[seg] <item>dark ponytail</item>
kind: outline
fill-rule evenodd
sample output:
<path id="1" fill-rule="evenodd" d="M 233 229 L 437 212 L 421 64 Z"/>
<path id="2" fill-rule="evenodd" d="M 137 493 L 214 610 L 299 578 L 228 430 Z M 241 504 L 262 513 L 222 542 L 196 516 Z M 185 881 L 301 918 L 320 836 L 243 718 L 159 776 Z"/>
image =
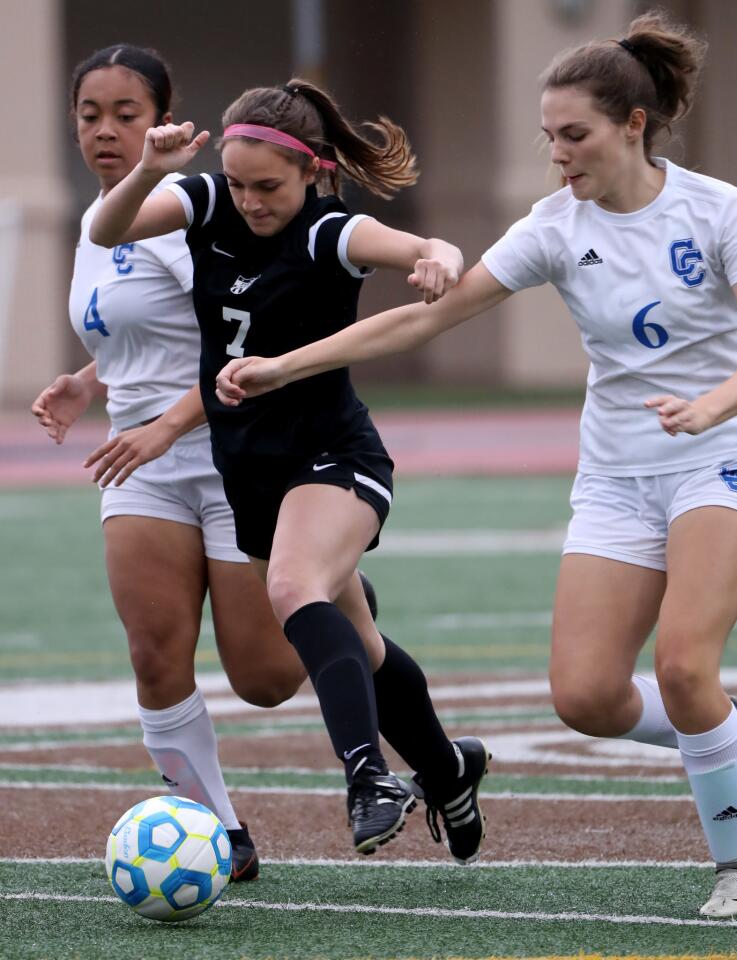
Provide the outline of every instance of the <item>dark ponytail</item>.
<path id="1" fill-rule="evenodd" d="M 344 117 L 334 100 L 324 91 L 308 81 L 294 78 L 282 88 L 255 88 L 246 91 L 228 107 L 223 115 L 223 127 L 247 123 L 273 127 L 304 142 L 320 157 L 337 163 L 336 171 L 322 172 L 323 177 L 329 177 L 331 192 L 340 193 L 340 171 L 378 196 L 389 198 L 404 187 L 414 184 L 418 176 L 415 158 L 404 130 L 383 116 L 375 123 L 365 123 L 360 125 L 375 134 L 378 142 L 362 135 L 358 128 Z M 310 164 L 309 156 L 284 148 L 280 148 L 289 159 L 303 166 Z"/>
<path id="2" fill-rule="evenodd" d="M 72 113 L 76 113 L 80 86 L 85 76 L 92 71 L 117 65 L 135 72 L 149 88 L 156 110 L 156 124 L 161 123 L 163 116 L 170 111 L 172 96 L 172 87 L 169 69 L 159 54 L 154 49 L 145 49 L 127 44 L 118 44 L 97 51 L 84 61 L 77 65 L 73 74 L 71 96 L 71 105 Z"/>
<path id="3" fill-rule="evenodd" d="M 642 108 L 648 115 L 643 139 L 645 152 L 649 157 L 655 137 L 664 130 L 670 134 L 671 124 L 685 116 L 691 108 L 696 81 L 706 53 L 706 43 L 693 36 L 685 26 L 674 24 L 658 11 L 651 11 L 632 21 L 621 39 L 593 42 L 563 54 L 554 61 L 542 77 L 544 90 L 571 86 L 585 90 L 591 95 L 597 108 L 616 124 L 625 124 L 635 108 Z"/>

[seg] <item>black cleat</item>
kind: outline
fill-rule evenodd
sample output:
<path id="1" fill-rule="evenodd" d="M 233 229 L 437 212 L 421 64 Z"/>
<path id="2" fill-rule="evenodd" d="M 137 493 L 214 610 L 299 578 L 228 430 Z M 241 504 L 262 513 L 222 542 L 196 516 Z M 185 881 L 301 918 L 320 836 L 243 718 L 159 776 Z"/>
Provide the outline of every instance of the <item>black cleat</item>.
<path id="1" fill-rule="evenodd" d="M 413 789 L 416 795 L 425 799 L 427 823 L 432 837 L 437 843 L 442 841 L 437 819 L 438 812 L 442 819 L 446 837 L 446 845 L 458 864 L 470 864 L 478 859 L 481 843 L 485 835 L 485 818 L 478 805 L 478 790 L 481 782 L 488 769 L 488 762 L 491 756 L 483 740 L 475 737 L 463 737 L 453 741 L 458 763 L 458 779 L 448 783 L 439 798 L 437 788 L 431 796 L 418 773 L 413 779 Z"/>
<path id="2" fill-rule="evenodd" d="M 370 612 L 373 619 L 375 622 L 377 619 L 378 612 L 377 599 L 375 589 L 365 573 L 360 570 L 358 572 Z"/>
<path id="3" fill-rule="evenodd" d="M 386 843 L 402 830 L 406 816 L 416 805 L 415 797 L 409 785 L 391 773 L 384 774 L 361 772 L 355 778 L 349 788 L 347 801 L 349 824 L 352 828 L 355 848 L 359 853 L 372 854 L 378 846 Z"/>
<path id="4" fill-rule="evenodd" d="M 246 824 L 240 820 L 241 829 L 226 830 L 231 842 L 232 852 L 231 882 L 245 882 L 256 880 L 259 874 L 259 862 L 257 853 Z"/>

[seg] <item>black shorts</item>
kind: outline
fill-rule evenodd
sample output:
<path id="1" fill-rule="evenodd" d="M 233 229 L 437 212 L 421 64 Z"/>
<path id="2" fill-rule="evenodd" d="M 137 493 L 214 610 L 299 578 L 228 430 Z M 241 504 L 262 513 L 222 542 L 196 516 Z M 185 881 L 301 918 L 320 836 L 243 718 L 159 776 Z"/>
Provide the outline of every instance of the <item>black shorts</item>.
<path id="1" fill-rule="evenodd" d="M 290 489 L 304 484 L 326 484 L 354 490 L 357 496 L 371 505 L 379 519 L 379 533 L 389 513 L 393 492 L 392 474 L 394 465 L 374 430 L 367 430 L 343 443 L 337 449 L 324 452 L 310 459 L 287 462 L 280 458 L 274 463 L 261 458 L 251 462 L 248 474 L 223 475 L 225 493 L 234 514 L 237 546 L 243 552 L 257 559 L 269 559 L 279 512 L 283 498 Z M 378 533 L 365 549 L 370 550 L 379 545 Z"/>

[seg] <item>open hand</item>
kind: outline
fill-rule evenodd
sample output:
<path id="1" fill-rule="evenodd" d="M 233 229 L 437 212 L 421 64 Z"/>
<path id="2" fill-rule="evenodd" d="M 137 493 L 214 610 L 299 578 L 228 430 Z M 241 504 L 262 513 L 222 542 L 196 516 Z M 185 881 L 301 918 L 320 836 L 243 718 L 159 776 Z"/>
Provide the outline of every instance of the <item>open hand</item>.
<path id="1" fill-rule="evenodd" d="M 157 458 L 167 451 L 175 438 L 170 428 L 159 419 L 145 425 L 123 431 L 93 451 L 85 460 L 83 465 L 87 468 L 97 464 L 91 480 L 105 488 L 114 480 L 114 486 L 119 486 L 141 465 Z"/>
<path id="2" fill-rule="evenodd" d="M 45 429 L 49 437 L 59 444 L 63 443 L 67 430 L 89 407 L 93 394 L 91 390 L 81 377 L 73 374 L 65 374 L 60 376 L 38 396 L 31 406 L 31 411 Z"/>

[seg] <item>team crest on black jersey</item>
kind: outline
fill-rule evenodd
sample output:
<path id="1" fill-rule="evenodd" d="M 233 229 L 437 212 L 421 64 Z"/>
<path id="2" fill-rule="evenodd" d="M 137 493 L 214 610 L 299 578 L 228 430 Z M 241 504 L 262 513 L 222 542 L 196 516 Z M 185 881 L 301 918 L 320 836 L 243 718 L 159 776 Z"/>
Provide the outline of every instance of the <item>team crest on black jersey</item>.
<path id="1" fill-rule="evenodd" d="M 229 290 L 236 295 L 244 293 L 258 278 L 258 276 L 249 278 L 246 278 L 241 275 L 239 275 Z"/>

